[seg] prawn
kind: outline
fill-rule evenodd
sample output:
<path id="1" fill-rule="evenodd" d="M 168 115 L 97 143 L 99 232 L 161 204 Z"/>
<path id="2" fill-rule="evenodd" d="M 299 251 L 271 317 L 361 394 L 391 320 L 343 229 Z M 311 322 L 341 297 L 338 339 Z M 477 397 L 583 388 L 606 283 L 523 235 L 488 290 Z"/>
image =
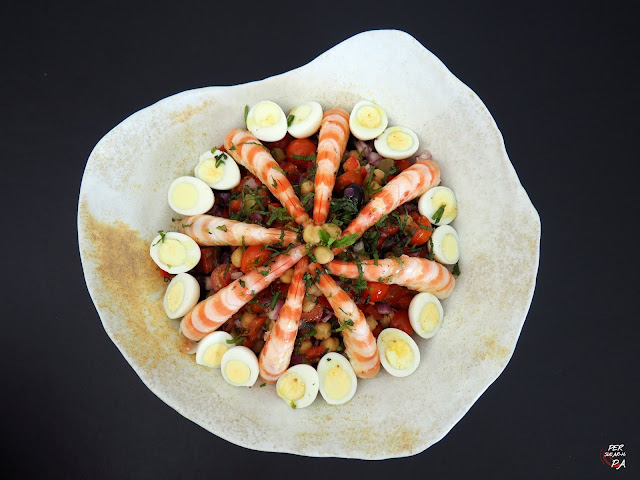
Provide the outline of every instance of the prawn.
<path id="1" fill-rule="evenodd" d="M 305 226 L 312 223 L 310 219 L 282 169 L 272 156 L 268 148 L 263 145 L 256 137 L 246 130 L 234 129 L 226 135 L 224 143 L 225 148 L 235 161 L 246 168 L 262 182 L 280 202 L 297 223 Z"/>
<path id="2" fill-rule="evenodd" d="M 324 113 L 320 129 L 317 154 L 317 169 L 315 179 L 315 192 L 313 214 L 313 220 L 318 226 L 326 221 L 329 211 L 332 192 L 336 179 L 335 175 L 338 170 L 350 134 L 349 125 L 349 113 L 342 108 L 334 108 Z"/>
<path id="3" fill-rule="evenodd" d="M 305 245 L 295 247 L 288 252 L 280 254 L 272 263 L 258 270 L 253 270 L 221 289 L 213 295 L 198 303 L 181 321 L 180 328 L 184 336 L 191 340 L 198 341 L 211 332 L 217 329 L 259 293 L 306 255 Z M 268 270 L 267 274 L 263 276 L 264 270 Z"/>
<path id="4" fill-rule="evenodd" d="M 275 383 L 286 370 L 290 362 L 299 325 L 305 293 L 305 284 L 303 277 L 307 270 L 308 258 L 304 256 L 296 265 L 285 302 L 281 309 L 274 328 L 269 334 L 259 357 L 260 376 L 266 383 Z"/>
<path id="5" fill-rule="evenodd" d="M 201 246 L 217 246 L 226 245 L 235 246 L 248 245 L 246 246 L 280 243 L 284 246 L 297 242 L 297 233 L 289 230 L 283 230 L 272 228 L 265 228 L 257 225 L 231 220 L 225 218 L 207 215 L 196 215 L 185 218 L 182 222 L 182 232 L 190 237 Z"/>
<path id="6" fill-rule="evenodd" d="M 355 303 L 344 290 L 340 288 L 331 276 L 323 272 L 319 264 L 313 263 L 308 266 L 308 271 L 317 276 L 317 285 L 329 302 L 342 328 L 342 333 L 346 352 L 356 375 L 361 378 L 370 378 L 376 375 L 380 368 L 380 363 L 376 340 L 366 321 L 364 314 L 360 311 Z"/>
<path id="7" fill-rule="evenodd" d="M 440 183 L 440 170 L 436 163 L 431 160 L 429 155 L 428 160 L 420 160 L 403 171 L 385 185 L 380 192 L 374 195 L 366 206 L 360 212 L 356 218 L 352 220 L 342 234 L 343 237 L 352 234 L 360 236 L 383 217 L 393 211 L 399 206 L 416 198 Z M 345 248 L 333 249 L 334 254 L 340 253 Z"/>
<path id="8" fill-rule="evenodd" d="M 455 283 L 455 278 L 446 267 L 434 261 L 418 257 L 412 257 L 405 255 L 396 258 L 372 260 L 365 260 L 360 262 L 363 277 L 365 281 L 400 285 L 415 291 L 430 293 L 441 299 L 448 297 L 454 289 Z M 324 265 L 333 275 L 354 279 L 359 277 L 358 263 L 346 262 L 334 260 Z"/>

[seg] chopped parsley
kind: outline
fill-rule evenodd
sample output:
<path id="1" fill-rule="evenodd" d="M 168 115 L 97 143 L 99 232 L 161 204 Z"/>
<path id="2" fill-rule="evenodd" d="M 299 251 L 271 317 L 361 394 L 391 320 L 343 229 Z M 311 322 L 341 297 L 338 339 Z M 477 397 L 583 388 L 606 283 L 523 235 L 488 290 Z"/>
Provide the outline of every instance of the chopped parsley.
<path id="1" fill-rule="evenodd" d="M 227 227 L 224 225 L 220 225 L 215 228 L 224 232 L 227 232 Z"/>
<path id="2" fill-rule="evenodd" d="M 211 150 L 211 153 L 214 154 L 218 149 L 215 145 Z"/>
<path id="3" fill-rule="evenodd" d="M 304 161 L 315 162 L 317 157 L 316 157 L 315 153 L 314 155 L 305 156 L 297 155 L 291 155 L 291 158 Z"/>
<path id="4" fill-rule="evenodd" d="M 358 239 L 360 235 L 357 233 L 351 234 L 341 238 L 333 238 L 329 233 L 324 230 L 320 229 L 318 232 L 321 240 L 320 244 L 329 248 L 342 248 L 347 247 L 353 244 Z"/>
<path id="5" fill-rule="evenodd" d="M 356 200 L 352 198 L 331 198 L 330 216 L 330 223 L 333 223 L 341 227 L 348 224 L 358 215 L 359 211 Z"/>
<path id="6" fill-rule="evenodd" d="M 461 272 L 460 273 L 459 264 L 457 263 L 453 266 L 452 273 L 455 277 L 459 276 Z"/>
<path id="7" fill-rule="evenodd" d="M 259 146 L 263 148 L 268 152 L 270 152 L 270 151 L 266 146 L 261 143 L 257 142 L 241 142 L 237 145 L 255 145 Z M 235 145 L 234 146 L 235 148 Z"/>
<path id="8" fill-rule="evenodd" d="M 241 343 L 245 340 L 245 337 L 242 335 L 237 336 L 237 337 L 227 340 L 226 341 L 227 344 L 233 344 L 237 345 Z"/>
<path id="9" fill-rule="evenodd" d="M 240 279 L 239 278 L 239 283 L 241 286 L 241 287 L 245 288 L 246 284 L 244 280 Z"/>
<path id="10" fill-rule="evenodd" d="M 258 386 L 261 388 L 266 386 L 266 383 L 263 383 Z"/>
<path id="11" fill-rule="evenodd" d="M 347 329 L 348 331 L 352 331 L 351 326 L 355 325 L 354 324 L 353 320 L 347 319 L 337 328 L 332 330 L 332 332 L 337 333 L 341 332 L 342 330 Z"/>
<path id="12" fill-rule="evenodd" d="M 273 310 L 281 294 L 281 292 L 280 291 L 276 291 L 276 292 L 272 298 L 270 305 L 270 309 Z"/>
<path id="13" fill-rule="evenodd" d="M 272 186 L 275 188 L 277 188 L 278 183 L 277 183 L 276 179 L 272 177 L 272 182 L 273 180 Z"/>
<path id="14" fill-rule="evenodd" d="M 218 168 L 222 165 L 226 163 L 224 162 L 228 159 L 228 155 L 226 153 L 222 152 L 221 151 L 219 155 L 214 158 L 216 158 L 215 167 Z"/>
<path id="15" fill-rule="evenodd" d="M 434 260 L 434 247 L 432 238 L 430 238 L 429 241 L 429 252 L 428 259 L 430 260 Z"/>
<path id="16" fill-rule="evenodd" d="M 291 114 L 287 116 L 287 124 L 288 128 L 293 122 L 295 118 L 295 116 Z"/>
<path id="17" fill-rule="evenodd" d="M 433 215 L 433 223 L 439 223 L 446 207 L 446 204 L 442 204 L 436 211 Z"/>
<path id="18" fill-rule="evenodd" d="M 159 230 L 158 233 L 160 235 L 160 239 L 153 244 L 152 246 L 154 246 L 160 243 L 164 243 L 165 242 L 166 232 L 162 231 L 164 230 Z"/>
<path id="19" fill-rule="evenodd" d="M 187 228 L 192 226 L 193 224 L 193 223 L 191 224 L 182 224 L 182 228 Z"/>
<path id="20" fill-rule="evenodd" d="M 249 111 L 249 106 L 247 105 L 245 105 L 244 110 L 244 120 L 245 124 L 246 124 Z"/>

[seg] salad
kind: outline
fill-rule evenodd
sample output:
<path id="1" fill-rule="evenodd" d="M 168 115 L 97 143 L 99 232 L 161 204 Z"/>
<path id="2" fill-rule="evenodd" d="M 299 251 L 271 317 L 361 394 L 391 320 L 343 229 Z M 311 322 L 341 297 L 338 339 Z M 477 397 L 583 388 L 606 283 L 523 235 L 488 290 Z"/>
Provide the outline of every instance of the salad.
<path id="1" fill-rule="evenodd" d="M 223 379 L 235 386 L 276 383 L 276 393 L 295 409 L 309 406 L 319 394 L 330 404 L 344 404 L 354 396 L 358 378 L 372 378 L 382 368 L 399 378 L 415 372 L 421 356 L 413 336 L 432 338 L 442 325 L 444 314 L 440 301 L 453 292 L 460 254 L 458 234 L 450 224 L 458 214 L 455 192 L 440 185 L 440 170 L 427 151 L 418 154 L 419 142 L 416 134 L 404 126 L 389 126 L 385 109 L 369 101 L 358 102 L 350 113 L 338 107 L 325 111 L 318 102 L 306 102 L 286 114 L 275 102 L 263 101 L 245 109 L 245 129 L 232 129 L 222 143 L 201 155 L 192 176 L 178 177 L 169 186 L 167 200 L 176 215 L 173 219 L 175 231 L 159 231 L 150 248 L 150 255 L 169 282 L 163 300 L 168 318 L 181 319 L 180 332 L 188 341 L 183 352 L 194 354 L 197 364 L 221 371 Z"/>

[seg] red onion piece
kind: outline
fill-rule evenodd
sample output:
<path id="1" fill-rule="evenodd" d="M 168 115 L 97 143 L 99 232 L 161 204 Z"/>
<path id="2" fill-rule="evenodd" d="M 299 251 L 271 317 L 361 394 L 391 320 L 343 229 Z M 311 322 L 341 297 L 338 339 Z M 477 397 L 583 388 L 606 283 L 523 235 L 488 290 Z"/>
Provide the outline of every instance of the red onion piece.
<path id="1" fill-rule="evenodd" d="M 386 303 L 382 302 L 380 302 L 376 304 L 377 309 L 380 314 L 387 314 L 391 313 L 392 310 L 390 305 Z"/>
<path id="2" fill-rule="evenodd" d="M 355 252 L 360 252 L 364 250 L 364 244 L 362 241 L 358 241 L 355 245 L 354 243 L 353 250 Z"/>
<path id="3" fill-rule="evenodd" d="M 208 291 L 212 290 L 211 280 L 210 276 L 206 276 L 204 280 L 205 286 L 205 290 Z"/>
<path id="4" fill-rule="evenodd" d="M 261 222 L 263 219 L 263 215 L 257 213 L 253 213 L 249 215 L 249 219 L 254 222 Z"/>
<path id="5" fill-rule="evenodd" d="M 268 318 L 271 320 L 276 320 L 282 307 L 284 304 L 284 300 L 278 300 L 273 310 L 268 314 Z"/>
<path id="6" fill-rule="evenodd" d="M 294 365 L 305 363 L 306 358 L 304 355 L 298 354 L 293 354 L 291 357 L 291 364 Z"/>
<path id="7" fill-rule="evenodd" d="M 245 182 L 244 185 L 248 187 L 252 190 L 254 190 L 258 188 L 258 184 L 254 178 L 253 177 L 249 177 Z"/>
<path id="8" fill-rule="evenodd" d="M 326 322 L 333 316 L 333 312 L 326 312 L 326 314 L 322 317 L 321 322 Z"/>
<path id="9" fill-rule="evenodd" d="M 234 272 L 230 273 L 230 277 L 232 280 L 236 280 L 240 278 L 244 275 L 244 273 L 240 271 L 241 272 Z"/>
<path id="10" fill-rule="evenodd" d="M 420 161 L 431 160 L 432 158 L 432 156 L 430 152 L 429 151 L 425 151 L 416 157 L 416 161 Z"/>
<path id="11" fill-rule="evenodd" d="M 362 140 L 358 140 L 356 143 L 356 148 L 365 158 L 369 155 L 372 150 L 370 146 Z"/>
<path id="12" fill-rule="evenodd" d="M 376 167 L 378 166 L 383 157 L 379 154 L 376 152 L 372 151 L 367 157 L 368 163 Z"/>

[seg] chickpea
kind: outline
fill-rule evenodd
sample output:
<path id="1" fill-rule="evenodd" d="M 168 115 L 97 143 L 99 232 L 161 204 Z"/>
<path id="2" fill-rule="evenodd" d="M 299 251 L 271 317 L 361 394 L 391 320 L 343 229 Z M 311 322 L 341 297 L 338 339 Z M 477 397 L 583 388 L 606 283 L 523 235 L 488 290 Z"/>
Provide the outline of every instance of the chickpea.
<path id="1" fill-rule="evenodd" d="M 326 264 L 334 259 L 334 255 L 329 248 L 323 246 L 319 246 L 314 249 L 313 253 L 318 263 L 322 264 Z"/>
<path id="2" fill-rule="evenodd" d="M 264 347 L 265 341 L 261 338 L 255 342 L 251 348 L 254 352 L 254 353 L 259 354 L 259 353 L 262 349 Z"/>
<path id="3" fill-rule="evenodd" d="M 280 278 L 281 283 L 289 284 L 291 283 L 294 270 L 295 269 L 291 268 L 286 271 L 283 274 Z"/>
<path id="4" fill-rule="evenodd" d="M 272 155 L 275 160 L 279 163 L 285 160 L 286 159 L 286 155 L 283 149 L 281 148 L 274 148 L 271 152 Z"/>
<path id="5" fill-rule="evenodd" d="M 231 256 L 231 261 L 233 265 L 237 268 L 240 268 L 241 264 L 241 260 L 243 252 L 241 247 L 237 247 L 233 252 Z"/>
<path id="6" fill-rule="evenodd" d="M 341 235 L 342 231 L 337 225 L 331 223 L 327 223 L 321 226 L 321 228 L 328 233 L 331 237 L 336 238 L 337 238 Z"/>
<path id="7" fill-rule="evenodd" d="M 391 314 L 387 314 L 381 319 L 380 320 L 380 324 L 383 328 L 387 328 L 389 326 L 391 318 Z"/>
<path id="8" fill-rule="evenodd" d="M 373 180 L 379 184 L 381 183 L 385 175 L 385 173 L 384 171 L 377 168 L 376 168 L 373 173 Z"/>
<path id="9" fill-rule="evenodd" d="M 390 171 L 391 167 L 394 166 L 394 162 L 392 159 L 384 158 L 379 162 L 378 167 L 378 169 L 383 170 L 381 171 L 386 172 Z"/>
<path id="10" fill-rule="evenodd" d="M 339 345 L 339 340 L 335 337 L 330 337 L 321 341 L 320 345 L 331 352 L 336 352 Z"/>
<path id="11" fill-rule="evenodd" d="M 376 319 L 372 316 L 367 316 L 366 319 L 367 323 L 369 327 L 372 331 L 377 327 L 378 323 Z"/>
<path id="12" fill-rule="evenodd" d="M 322 292 L 316 284 L 311 285 L 313 286 L 307 288 L 307 291 L 308 295 L 311 295 L 316 297 L 323 296 L 323 294 Z"/>
<path id="13" fill-rule="evenodd" d="M 357 150 L 350 150 L 346 159 L 347 159 L 352 156 L 356 157 L 356 159 L 360 159 L 361 157 L 361 153 Z"/>
<path id="14" fill-rule="evenodd" d="M 312 296 L 306 295 L 305 296 L 302 307 L 302 311 L 306 313 L 310 312 L 316 305 L 316 298 Z"/>
<path id="15" fill-rule="evenodd" d="M 381 187 L 381 186 L 377 181 L 373 180 L 372 180 L 370 184 L 370 188 L 372 191 L 376 191 L 380 189 Z"/>
<path id="16" fill-rule="evenodd" d="M 312 225 L 308 225 L 303 232 L 303 238 L 306 243 L 315 244 L 320 243 L 320 237 L 318 231 L 320 227 Z"/>
<path id="17" fill-rule="evenodd" d="M 256 200 L 252 197 L 254 196 L 246 196 L 244 200 L 244 204 L 247 208 L 251 208 L 252 207 L 256 204 Z"/>
<path id="18" fill-rule="evenodd" d="M 310 339 L 306 339 L 301 342 L 297 353 L 304 354 L 312 347 L 312 343 Z"/>
<path id="19" fill-rule="evenodd" d="M 331 324 L 328 322 L 321 322 L 323 323 L 318 323 L 315 328 L 317 333 L 314 336 L 315 338 L 320 340 L 324 340 L 330 337 L 331 335 Z"/>
<path id="20" fill-rule="evenodd" d="M 313 182 L 310 180 L 305 180 L 301 185 L 301 193 L 303 196 L 313 192 L 315 187 Z"/>
<path id="21" fill-rule="evenodd" d="M 241 317 L 241 324 L 244 329 L 248 329 L 251 323 L 257 316 L 256 314 L 249 312 L 244 312 Z"/>
<path id="22" fill-rule="evenodd" d="M 269 319 L 267 325 L 267 331 L 272 331 L 275 326 L 276 322 L 273 320 Z"/>

